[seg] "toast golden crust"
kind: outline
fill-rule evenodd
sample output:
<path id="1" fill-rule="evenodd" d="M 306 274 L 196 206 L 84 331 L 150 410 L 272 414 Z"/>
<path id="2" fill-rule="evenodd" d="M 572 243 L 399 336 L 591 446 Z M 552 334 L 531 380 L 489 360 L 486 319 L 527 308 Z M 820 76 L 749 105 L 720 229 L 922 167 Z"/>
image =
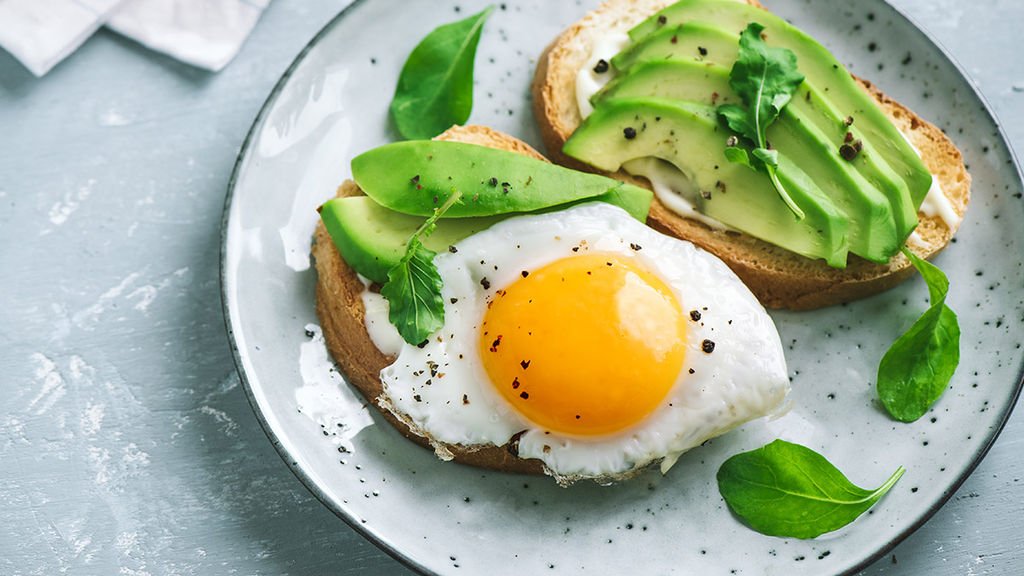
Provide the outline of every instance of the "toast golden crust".
<path id="1" fill-rule="evenodd" d="M 722 259 L 748 286 L 765 306 L 773 308 L 813 309 L 866 297 L 886 290 L 912 275 L 913 268 L 902 253 L 883 266 L 850 255 L 847 269 L 837 270 L 820 261 L 807 259 L 747 235 L 713 230 L 699 222 L 678 216 L 655 198 L 647 221 L 650 226 L 664 233 L 693 242 Z M 540 58 L 532 86 L 534 111 L 548 155 L 554 162 L 582 170 L 596 170 L 562 154 L 562 146 L 582 121 L 576 102 L 575 87 L 577 72 L 590 56 L 595 39 L 609 30 L 626 30 L 675 0 L 609 0 L 567 29 L 550 44 Z M 920 152 L 926 165 L 933 174 L 956 213 L 962 219 L 970 197 L 970 180 L 959 150 L 942 131 L 883 93 L 869 82 L 857 79 Z M 907 245 L 917 255 L 930 259 L 947 245 L 955 232 L 939 218 L 919 214 L 917 233 L 921 241 Z M 647 181 L 619 171 L 610 176 L 648 187 Z M 746 0 L 752 5 L 763 8 L 756 0 Z"/>
<path id="2" fill-rule="evenodd" d="M 395 360 L 384 354 L 373 343 L 365 325 L 365 310 L 362 298 L 363 291 L 367 289 L 354 271 L 345 263 L 332 241 L 324 225 L 320 222 L 315 230 L 312 249 L 317 274 L 316 297 L 316 309 L 327 347 L 336 364 L 349 381 L 367 400 L 373 404 L 391 425 L 408 438 L 425 447 L 431 447 L 427 440 L 411 431 L 408 426 L 388 410 L 381 407 L 379 399 L 383 390 L 379 376 L 380 371 Z M 446 449 L 454 456 L 455 461 L 474 466 L 514 473 L 544 474 L 543 464 L 537 459 L 521 459 L 514 455 L 514 446 L 490 447 L 475 449 L 459 446 L 445 445 Z M 454 126 L 436 139 L 453 140 L 512 151 L 540 159 L 545 159 L 537 151 L 522 141 L 481 126 Z M 337 191 L 338 198 L 364 194 L 353 181 L 344 181 Z"/>

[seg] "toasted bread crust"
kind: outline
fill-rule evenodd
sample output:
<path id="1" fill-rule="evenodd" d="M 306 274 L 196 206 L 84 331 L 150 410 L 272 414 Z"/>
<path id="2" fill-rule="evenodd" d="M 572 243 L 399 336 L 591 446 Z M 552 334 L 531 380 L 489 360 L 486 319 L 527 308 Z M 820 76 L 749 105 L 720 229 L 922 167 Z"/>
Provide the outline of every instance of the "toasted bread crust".
<path id="1" fill-rule="evenodd" d="M 382 408 L 378 400 L 383 390 L 379 372 L 395 360 L 380 351 L 371 340 L 365 324 L 365 309 L 361 294 L 367 289 L 357 275 L 344 261 L 332 241 L 324 225 L 320 222 L 315 230 L 312 248 L 318 278 L 316 288 L 316 308 L 327 347 L 336 364 L 352 385 L 379 410 L 386 420 L 406 437 L 425 447 L 431 447 L 426 439 L 412 432 L 407 425 L 386 409 Z M 516 473 L 544 474 L 544 467 L 540 460 L 518 458 L 513 454 L 515 446 L 489 447 L 475 449 L 454 445 L 445 445 L 446 449 L 454 456 L 455 461 L 474 466 Z M 477 126 L 454 126 L 436 139 L 459 141 L 512 151 L 540 159 L 545 158 L 524 142 L 485 127 Z M 353 181 L 344 181 L 337 191 L 338 198 L 364 194 Z"/>
<path id="2" fill-rule="evenodd" d="M 820 261 L 805 258 L 744 234 L 716 231 L 696 221 L 678 216 L 655 198 L 648 220 L 650 226 L 664 233 L 693 242 L 722 259 L 745 282 L 764 305 L 772 308 L 813 309 L 866 297 L 886 290 L 912 275 L 913 267 L 901 253 L 882 266 L 851 255 L 846 270 L 837 270 Z M 626 30 L 675 0 L 609 0 L 567 29 L 548 46 L 539 60 L 532 87 L 535 116 L 549 157 L 557 163 L 583 170 L 596 170 L 562 154 L 561 150 L 565 142 L 582 121 L 576 102 L 575 85 L 577 72 L 589 57 L 595 39 L 609 30 Z M 883 93 L 869 82 L 857 79 L 920 152 L 926 165 L 938 181 L 945 195 L 962 221 L 970 197 L 970 178 L 958 149 L 942 131 Z M 908 243 L 908 247 L 920 257 L 931 258 L 948 244 L 956 230 L 947 226 L 940 218 L 919 214 L 920 222 L 916 231 L 922 243 Z M 610 176 L 649 187 L 648 181 L 620 172 Z M 763 8 L 756 0 L 746 0 L 752 5 Z"/>

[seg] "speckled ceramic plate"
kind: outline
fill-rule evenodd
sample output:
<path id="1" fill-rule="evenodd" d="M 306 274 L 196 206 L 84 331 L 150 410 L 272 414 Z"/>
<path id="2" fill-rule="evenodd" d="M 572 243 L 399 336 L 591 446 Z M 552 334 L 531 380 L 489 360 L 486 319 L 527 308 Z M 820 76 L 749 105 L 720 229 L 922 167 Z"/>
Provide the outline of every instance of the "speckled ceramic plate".
<path id="1" fill-rule="evenodd" d="M 365 1 L 349 7 L 316 36 L 279 82 L 255 122 L 233 175 L 224 221 L 223 296 L 237 364 L 250 399 L 270 438 L 302 482 L 339 516 L 408 565 L 424 572 L 509 574 L 540 573 L 822 574 L 852 572 L 881 555 L 928 519 L 978 464 L 1008 416 L 1021 384 L 1024 295 L 1021 181 L 1001 132 L 971 84 L 943 52 L 903 16 L 879 0 L 771 0 L 771 7 L 820 39 L 856 71 L 946 130 L 962 149 L 974 178 L 974 199 L 957 241 L 937 260 L 952 279 L 951 306 L 961 315 L 963 360 L 949 390 L 931 413 L 914 424 L 894 424 L 874 402 L 873 381 L 877 363 L 887 346 L 926 306 L 926 288 L 917 279 L 871 299 L 811 313 L 773 313 L 783 340 L 792 377 L 794 409 L 778 421 L 753 423 L 687 454 L 666 477 L 653 470 L 625 484 L 605 488 L 585 483 L 564 490 L 549 479 L 491 473 L 443 462 L 399 436 L 358 398 L 331 366 L 317 326 L 309 248 L 317 207 L 347 175 L 352 155 L 395 138 L 387 122 L 387 108 L 403 59 L 429 28 L 483 8 L 485 1 Z M 840 532 L 810 542 L 766 537 L 744 528 L 727 510 L 717 491 L 713 474 L 725 458 L 778 437 L 806 444 L 821 452 L 862 486 L 878 485 L 900 464 L 909 472 L 872 512 Z M 527 93 L 535 62 L 545 44 L 597 2 L 536 1 L 503 3 L 487 24 L 477 59 L 476 105 L 471 119 L 538 143 Z"/>

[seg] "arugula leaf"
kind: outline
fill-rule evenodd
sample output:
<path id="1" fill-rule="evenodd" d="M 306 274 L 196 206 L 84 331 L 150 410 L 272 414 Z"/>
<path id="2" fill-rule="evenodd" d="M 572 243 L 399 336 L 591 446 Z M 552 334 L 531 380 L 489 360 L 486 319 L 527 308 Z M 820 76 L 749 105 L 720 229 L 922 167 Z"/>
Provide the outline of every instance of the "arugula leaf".
<path id="1" fill-rule="evenodd" d="M 797 70 L 797 59 L 794 53 L 787 49 L 767 46 L 761 36 L 764 26 L 752 21 L 740 35 L 739 46 L 739 55 L 730 72 L 730 86 L 742 99 L 744 106 L 729 104 L 719 106 L 716 111 L 729 128 L 743 141 L 744 147 L 740 147 L 737 142 L 726 149 L 726 159 L 767 173 L 780 197 L 799 220 L 804 217 L 804 213 L 786 191 L 777 175 L 778 161 L 778 152 L 769 148 L 766 136 L 767 129 L 778 117 L 805 77 Z"/>
<path id="2" fill-rule="evenodd" d="M 900 466 L 883 485 L 874 490 L 863 489 L 853 484 L 834 466 L 822 456 L 809 448 L 781 440 L 776 440 L 760 448 L 733 456 L 724 462 L 717 474 L 719 490 L 730 509 L 751 528 L 766 535 L 807 539 L 842 528 L 852 522 L 873 505 L 898 481 L 906 470 Z"/>
<path id="3" fill-rule="evenodd" d="M 436 253 L 428 249 L 422 244 L 421 237 L 428 235 L 436 228 L 436 221 L 450 208 L 461 199 L 462 193 L 455 190 L 444 204 L 415 231 L 407 242 L 405 254 L 399 262 L 388 271 L 388 279 L 379 293 L 389 302 L 389 320 L 408 344 L 419 345 L 444 325 L 444 306 L 441 294 L 443 283 L 433 260 Z"/>
<path id="4" fill-rule="evenodd" d="M 752 169 L 756 169 L 752 163 L 749 153 L 745 149 L 737 147 L 727 147 L 724 152 L 726 157 L 730 162 L 744 165 Z"/>
<path id="5" fill-rule="evenodd" d="M 470 117 L 473 101 L 473 69 L 476 51 L 483 25 L 494 6 L 490 6 L 481 12 L 463 20 L 440 26 L 428 34 L 412 51 L 402 69 L 390 108 L 391 115 L 399 132 L 407 139 L 430 139 L 456 124 L 462 124 Z"/>
<path id="6" fill-rule="evenodd" d="M 903 248 L 903 252 L 927 282 L 930 295 L 930 307 L 904 334 L 897 339 L 883 357 L 879 365 L 876 388 L 882 404 L 892 417 L 903 422 L 912 422 L 923 416 L 944 392 L 958 365 L 960 332 L 957 316 L 944 302 L 950 285 L 948 279 L 940 269 Z"/>

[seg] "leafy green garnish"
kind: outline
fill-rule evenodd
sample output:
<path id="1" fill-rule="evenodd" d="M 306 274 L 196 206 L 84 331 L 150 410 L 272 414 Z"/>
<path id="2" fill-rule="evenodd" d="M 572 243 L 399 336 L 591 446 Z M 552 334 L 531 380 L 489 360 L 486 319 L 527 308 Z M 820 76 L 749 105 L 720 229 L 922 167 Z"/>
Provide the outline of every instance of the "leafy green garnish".
<path id="1" fill-rule="evenodd" d="M 894 485 L 906 470 L 900 466 L 883 485 L 872 491 L 855 486 L 834 466 L 822 456 L 809 448 L 781 440 L 776 440 L 760 448 L 733 456 L 724 462 L 717 473 L 718 489 L 731 510 L 751 528 L 766 535 L 807 539 L 842 528 L 852 522 L 873 505 Z"/>
<path id="2" fill-rule="evenodd" d="M 744 106 L 729 104 L 718 106 L 717 112 L 727 125 L 740 139 L 726 149 L 727 160 L 767 173 L 780 197 L 799 220 L 805 215 L 785 189 L 777 175 L 778 161 L 778 152 L 770 148 L 766 138 L 767 128 L 776 120 L 805 77 L 797 70 L 797 57 L 789 49 L 768 47 L 760 35 L 765 27 L 754 21 L 740 34 L 738 58 L 731 69 L 730 86 L 742 99 Z"/>
<path id="3" fill-rule="evenodd" d="M 405 341 L 414 345 L 422 344 L 428 337 L 444 326 L 444 306 L 441 294 L 443 283 L 433 260 L 436 253 L 422 245 L 421 237 L 430 234 L 436 226 L 437 220 L 462 197 L 461 192 L 455 190 L 444 204 L 438 208 L 412 235 L 407 242 L 405 254 L 399 262 L 388 271 L 388 279 L 379 293 L 389 302 L 389 320 L 396 328 Z"/>
<path id="4" fill-rule="evenodd" d="M 903 422 L 912 422 L 922 417 L 944 392 L 958 364 L 960 332 L 957 316 L 945 303 L 950 282 L 940 269 L 903 248 L 903 252 L 927 283 L 930 295 L 930 307 L 907 331 L 895 341 L 880 362 L 877 379 L 877 391 L 882 404 L 892 417 Z"/>
<path id="5" fill-rule="evenodd" d="M 456 124 L 463 124 L 469 117 L 473 102 L 473 70 L 476 51 L 483 25 L 493 8 L 491 6 L 481 12 L 462 20 L 440 26 L 428 34 L 412 51 L 402 69 L 390 108 L 391 115 L 399 132 L 407 139 L 430 139 Z"/>

